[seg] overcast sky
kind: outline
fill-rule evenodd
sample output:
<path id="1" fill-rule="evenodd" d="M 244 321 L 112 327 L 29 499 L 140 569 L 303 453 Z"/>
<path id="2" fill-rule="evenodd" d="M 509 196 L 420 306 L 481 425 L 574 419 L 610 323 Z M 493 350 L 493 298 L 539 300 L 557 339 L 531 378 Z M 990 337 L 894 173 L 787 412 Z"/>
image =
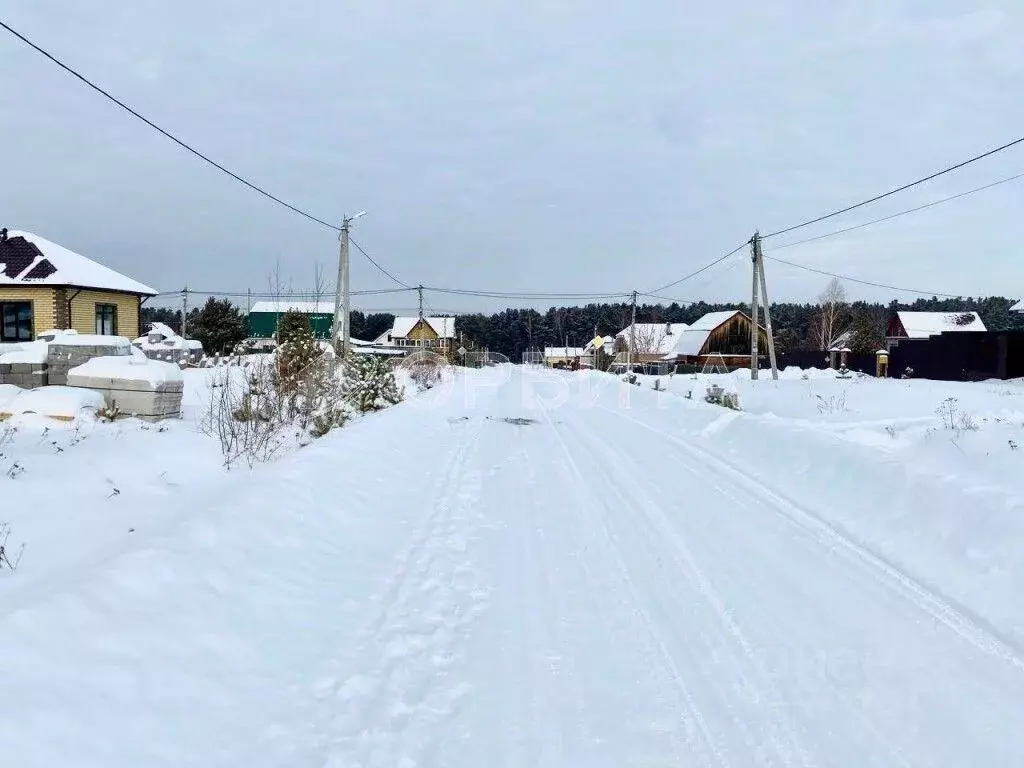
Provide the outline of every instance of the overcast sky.
<path id="1" fill-rule="evenodd" d="M 1024 134 L 1024 5 L 1019 0 L 979 3 L 938 0 L 691 1 L 391 0 L 244 0 L 2 0 L 0 18 L 217 160 L 323 219 L 366 208 L 353 237 L 406 283 L 490 290 L 572 292 L 650 290 L 697 268 L 746 239 L 848 204 Z M 337 235 L 266 201 L 154 133 L 6 34 L 0 31 L 0 135 L 4 172 L 0 193 L 0 225 L 36 232 L 163 290 L 266 290 L 275 267 L 296 290 L 311 288 L 316 264 L 335 270 Z M 1020 226 L 1024 179 L 888 223 L 777 253 L 786 259 L 875 281 L 950 293 L 1024 295 Z M 886 202 L 794 234 L 794 240 L 854 224 L 1024 171 L 1024 148 L 1016 148 Z M 748 263 L 735 258 L 667 293 L 682 298 L 748 300 Z M 768 262 L 772 299 L 810 299 L 828 279 Z M 427 301 L 437 311 L 495 308 L 511 302 L 430 295 Z M 393 286 L 353 251 L 353 289 Z M 412 297 L 362 298 L 365 308 L 412 308 Z M 893 292 L 848 284 L 850 295 L 889 300 Z"/>

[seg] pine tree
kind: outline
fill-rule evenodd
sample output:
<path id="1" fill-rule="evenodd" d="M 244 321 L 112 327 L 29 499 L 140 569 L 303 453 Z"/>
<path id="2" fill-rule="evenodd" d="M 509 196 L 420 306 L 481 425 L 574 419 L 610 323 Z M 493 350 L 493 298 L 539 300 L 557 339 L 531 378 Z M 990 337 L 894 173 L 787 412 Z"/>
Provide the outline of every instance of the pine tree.
<path id="1" fill-rule="evenodd" d="M 397 384 L 393 373 L 387 361 L 370 355 L 354 355 L 347 359 L 343 394 L 355 411 L 362 413 L 377 411 L 402 401 L 403 395 Z"/>
<path id="2" fill-rule="evenodd" d="M 303 375 L 325 352 L 316 339 L 307 316 L 296 312 L 289 312 L 282 316 L 278 329 L 279 343 L 276 354 L 277 389 L 281 394 L 289 395 L 297 391 L 302 382 Z"/>
<path id="3" fill-rule="evenodd" d="M 288 310 L 279 317 L 277 328 L 277 340 L 280 347 L 295 338 L 313 337 L 312 327 L 308 315 L 294 310 Z"/>
<path id="4" fill-rule="evenodd" d="M 853 315 L 851 323 L 851 334 L 849 345 L 852 352 L 856 354 L 871 354 L 878 350 L 884 343 L 883 331 L 880 325 L 870 313 L 862 309 L 855 309 Z"/>
<path id="5" fill-rule="evenodd" d="M 189 323 L 188 331 L 191 336 L 202 343 L 204 351 L 209 354 L 218 354 L 229 353 L 248 336 L 246 320 L 239 308 L 235 306 L 227 299 L 220 300 L 210 297 L 201 309 Z"/>

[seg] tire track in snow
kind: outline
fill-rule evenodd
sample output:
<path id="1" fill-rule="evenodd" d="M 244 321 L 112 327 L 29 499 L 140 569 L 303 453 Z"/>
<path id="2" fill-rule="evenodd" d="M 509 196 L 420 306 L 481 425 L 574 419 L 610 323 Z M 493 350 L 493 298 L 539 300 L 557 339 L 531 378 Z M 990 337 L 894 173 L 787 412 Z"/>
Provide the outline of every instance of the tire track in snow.
<path id="1" fill-rule="evenodd" d="M 790 524 L 811 535 L 825 547 L 841 556 L 867 573 L 879 583 L 896 592 L 983 653 L 1005 662 L 1024 674 L 1024 651 L 989 623 L 943 594 L 910 575 L 847 532 L 725 459 L 645 422 L 604 406 L 596 406 L 604 411 L 634 423 L 670 441 L 707 469 L 759 498 L 775 514 Z"/>
<path id="2" fill-rule="evenodd" d="M 700 759 L 702 766 L 716 765 L 727 768 L 731 765 L 724 755 L 695 700 L 676 661 L 668 649 L 667 642 L 651 616 L 644 607 L 643 600 L 610 530 L 603 514 L 601 520 L 603 535 L 621 578 L 632 598 L 632 608 L 641 620 L 645 629 L 662 659 L 680 697 L 679 703 L 683 713 L 683 722 L 688 744 L 692 753 Z M 547 410 L 541 403 L 541 411 L 556 440 L 565 459 L 565 463 L 575 477 L 579 488 L 593 498 L 592 482 L 588 482 Z M 602 499 L 594 499 L 593 509 L 602 510 Z"/>
<path id="3" fill-rule="evenodd" d="M 786 710 L 785 702 L 756 651 L 739 626 L 735 618 L 712 583 L 699 565 L 690 547 L 668 520 L 658 503 L 644 489 L 645 483 L 641 467 L 626 453 L 612 451 L 600 436 L 592 435 L 588 429 L 580 429 L 570 422 L 567 426 L 579 444 L 585 446 L 606 469 L 607 476 L 631 477 L 635 480 L 631 493 L 627 496 L 617 484 L 609 483 L 610 492 L 617 498 L 619 507 L 633 511 L 631 518 L 644 524 L 649 534 L 649 545 L 652 556 L 666 551 L 665 543 L 670 544 L 671 557 L 697 594 L 701 596 L 716 617 L 722 630 L 720 636 L 727 646 L 732 643 L 741 656 L 733 661 L 733 671 L 741 685 L 740 689 L 757 708 L 769 715 L 765 722 L 767 739 L 784 765 L 802 765 L 808 768 L 812 765 L 811 758 L 795 732 L 795 727 Z M 754 743 L 748 736 L 746 740 L 762 759 L 769 758 L 763 753 L 764 743 Z M 745 733 L 749 734 L 748 724 L 736 718 L 734 723 Z"/>
<path id="4" fill-rule="evenodd" d="M 843 709 L 848 720 L 858 722 L 867 734 L 878 744 L 885 754 L 879 762 L 872 761 L 871 765 L 896 766 L 903 768 L 912 768 L 912 765 L 899 746 L 868 717 L 863 710 L 861 702 L 844 689 L 835 688 L 836 701 Z M 768 608 L 773 592 L 763 580 L 763 573 L 745 567 L 747 561 L 740 561 L 738 570 L 749 583 L 750 589 L 766 597 L 765 601 L 752 600 L 753 612 L 747 606 L 745 614 L 756 616 L 763 625 L 772 626 L 777 638 L 785 638 L 792 628 L 783 626 L 776 612 Z M 736 488 L 713 474 L 709 475 L 685 463 L 681 467 L 703 483 L 710 486 L 740 507 L 754 509 L 750 502 L 759 501 L 747 492 L 737 492 Z M 727 554 L 722 548 L 714 546 L 714 538 L 708 551 L 717 552 L 720 557 Z M 807 709 L 808 714 L 815 715 L 821 714 L 816 709 Z M 709 546 L 706 540 L 704 546 Z"/>
<path id="5" fill-rule="evenodd" d="M 324 768 L 416 765 L 433 747 L 440 734 L 440 725 L 453 716 L 470 689 L 468 681 L 457 679 L 453 669 L 466 633 L 486 607 L 488 594 L 472 548 L 472 537 L 479 523 L 478 503 L 482 484 L 482 474 L 467 467 L 479 437 L 480 427 L 468 425 L 438 486 L 438 492 L 423 528 L 399 560 L 385 589 L 375 601 L 376 608 L 342 665 L 347 671 L 320 689 L 331 689 L 321 706 L 338 712 L 327 729 L 332 742 L 322 746 Z"/>

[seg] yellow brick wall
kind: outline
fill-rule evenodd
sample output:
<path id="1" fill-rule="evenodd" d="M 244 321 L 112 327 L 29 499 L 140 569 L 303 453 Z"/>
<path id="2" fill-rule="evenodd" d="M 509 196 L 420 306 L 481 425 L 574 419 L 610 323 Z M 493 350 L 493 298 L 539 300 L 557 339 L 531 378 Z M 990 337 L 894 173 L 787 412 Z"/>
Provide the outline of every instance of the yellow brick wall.
<path id="1" fill-rule="evenodd" d="M 0 285 L 0 301 L 31 301 L 33 305 L 33 336 L 54 327 L 54 290 L 46 286 L 34 286 Z"/>
<path id="2" fill-rule="evenodd" d="M 71 303 L 71 327 L 79 333 L 96 334 L 96 304 L 112 304 L 117 306 L 117 335 L 133 339 L 141 335 L 139 329 L 139 298 L 134 295 L 99 291 L 83 290 L 75 296 L 75 288 L 68 288 L 68 296 L 74 296 Z"/>

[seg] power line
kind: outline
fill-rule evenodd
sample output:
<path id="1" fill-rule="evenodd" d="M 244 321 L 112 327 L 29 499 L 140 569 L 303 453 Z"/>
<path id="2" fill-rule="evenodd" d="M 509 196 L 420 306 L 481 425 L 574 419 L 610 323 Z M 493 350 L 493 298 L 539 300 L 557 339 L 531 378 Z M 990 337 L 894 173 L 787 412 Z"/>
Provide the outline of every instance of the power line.
<path id="1" fill-rule="evenodd" d="M 921 295 L 948 298 L 963 298 L 959 296 L 940 292 L 916 289 L 897 286 L 860 279 L 820 269 L 774 257 L 765 255 L 764 258 L 793 267 L 825 276 L 832 277 L 854 283 L 908 293 L 913 293 Z"/>
<path id="2" fill-rule="evenodd" d="M 424 286 L 423 290 L 437 293 L 490 298 L 513 299 L 534 299 L 538 300 L 551 299 L 574 299 L 578 300 L 591 299 L 623 298 L 629 296 L 630 292 L 612 293 L 543 293 L 513 292 L 433 287 Z"/>
<path id="3" fill-rule="evenodd" d="M 89 87 L 193 155 L 259 194 L 272 201 L 322 226 L 338 231 L 339 227 L 319 218 L 271 193 L 237 173 L 217 162 L 154 122 L 89 79 L 85 76 L 50 53 L 0 19 L 0 27 L 39 53 Z"/>
<path id="4" fill-rule="evenodd" d="M 361 245 L 349 236 L 349 242 L 375 267 L 383 274 L 402 287 L 409 290 L 414 290 L 411 286 L 399 279 L 387 270 L 367 253 Z"/>
<path id="5" fill-rule="evenodd" d="M 798 241 L 775 246 L 775 250 L 785 249 L 828 238 L 887 221 L 949 202 L 1006 183 L 1024 178 L 1024 173 L 1019 173 L 957 194 L 956 194 L 863 223 L 847 227 L 828 233 Z"/>
<path id="6" fill-rule="evenodd" d="M 324 298 L 334 293 L 334 288 L 326 288 L 321 291 L 293 291 L 271 292 L 237 291 L 209 291 L 188 289 L 187 293 L 191 295 L 214 297 L 268 299 L 274 299 L 284 301 L 296 299 L 311 300 L 319 298 L 324 301 L 333 301 L 333 299 Z M 412 289 L 399 289 L 372 289 L 351 291 L 351 295 L 360 296 L 406 293 Z M 181 297 L 186 291 L 178 291 L 158 293 L 154 298 Z"/>
<path id="7" fill-rule="evenodd" d="M 739 245 L 728 253 L 706 264 L 700 268 L 672 282 L 654 289 L 650 293 L 655 294 L 679 284 L 696 276 L 713 267 L 731 257 L 750 244 L 750 239 Z"/>
<path id="8" fill-rule="evenodd" d="M 784 228 L 762 236 L 762 240 L 786 233 L 826 220 L 896 194 L 934 179 L 1005 150 L 1024 142 L 1023 136 L 1002 145 L 991 149 L 914 181 L 862 201 L 795 225 Z"/>

